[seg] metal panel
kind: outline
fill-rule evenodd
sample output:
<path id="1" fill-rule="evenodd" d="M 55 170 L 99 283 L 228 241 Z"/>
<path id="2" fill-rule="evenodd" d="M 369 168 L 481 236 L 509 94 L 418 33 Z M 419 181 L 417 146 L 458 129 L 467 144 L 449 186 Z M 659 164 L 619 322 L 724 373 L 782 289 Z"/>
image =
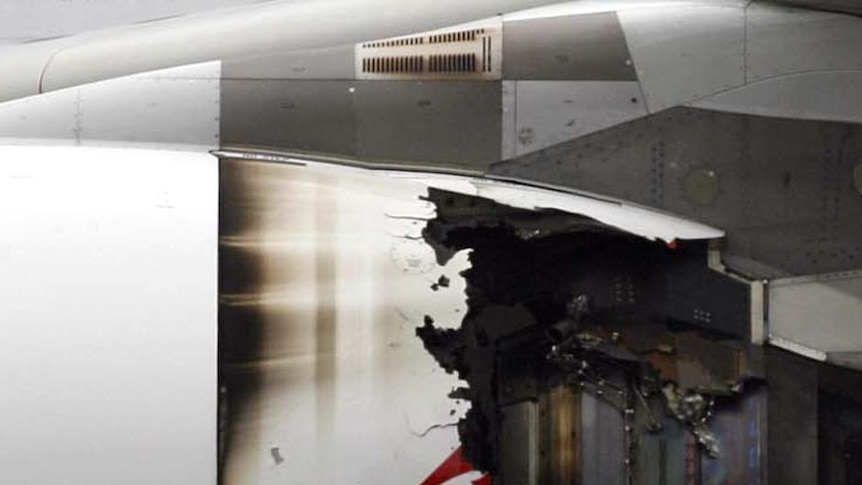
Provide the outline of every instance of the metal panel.
<path id="1" fill-rule="evenodd" d="M 518 83 L 515 81 L 502 81 L 502 115 L 501 126 L 502 130 L 501 141 L 501 160 L 506 160 L 516 156 L 516 129 L 517 89 Z"/>
<path id="2" fill-rule="evenodd" d="M 592 14 L 505 22 L 503 40 L 503 79 L 532 80 L 623 80 L 632 81 L 637 79 L 620 24 L 614 11 Z"/>
<path id="3" fill-rule="evenodd" d="M 690 105 L 697 107 L 732 112 L 791 118 L 839 121 L 862 123 L 862 72 L 837 72 L 833 71 L 796 74 L 765 80 L 697 101 Z"/>
<path id="4" fill-rule="evenodd" d="M 81 0 L 45 0 L 37 2 L 24 2 L 8 1 L 0 2 L 0 31 L 3 35 L 21 40 L 32 40 L 74 34 L 91 30 L 101 29 L 174 16 L 252 3 L 260 0 L 150 0 L 143 2 L 136 0 L 115 0 L 108 2 Z"/>
<path id="5" fill-rule="evenodd" d="M 667 305 L 668 317 L 676 320 L 693 322 L 700 327 L 746 340 L 751 339 L 751 288 L 749 283 L 730 278 L 723 274 L 704 267 L 704 261 L 696 253 L 668 270 L 667 281 L 668 290 Z M 689 347 L 694 348 L 694 343 L 688 343 Z M 713 350 L 714 355 L 719 356 L 718 352 Z"/>
<path id="6" fill-rule="evenodd" d="M 355 153 L 355 93 L 350 91 L 355 85 L 349 81 L 271 80 L 224 80 L 222 85 L 221 108 L 221 135 L 223 144 L 284 147 L 293 149 L 351 155 Z"/>
<path id="7" fill-rule="evenodd" d="M 638 437 L 637 458 L 636 462 L 638 483 L 647 484 L 678 485 L 686 485 L 686 446 L 689 439 L 689 435 L 685 428 L 675 420 L 668 416 L 661 420 L 663 430 L 658 433 L 648 433 L 644 427 Z"/>
<path id="8" fill-rule="evenodd" d="M 60 51 L 57 43 L 49 42 L 44 47 L 55 49 L 56 53 L 42 70 L 45 89 L 52 90 L 145 71 L 283 49 L 287 46 L 293 49 L 310 49 L 349 44 L 373 38 L 387 37 L 428 30 L 491 16 L 511 10 L 550 4 L 557 0 L 475 0 L 468 2 L 457 0 L 366 0 L 359 9 L 344 0 L 321 0 L 313 2 L 271 1 L 222 13 L 196 16 L 107 31 L 74 39 L 74 45 L 66 45 Z M 0 92 L 0 98 L 6 99 L 6 92 Z M 30 48 L 21 53 L 26 57 Z M 32 73 L 24 72 L 28 79 Z"/>
<path id="9" fill-rule="evenodd" d="M 0 138 L 7 142 L 11 139 L 41 139 L 66 140 L 72 142 L 78 139 L 77 133 L 78 89 L 68 89 L 42 95 L 0 104 Z"/>
<path id="10" fill-rule="evenodd" d="M 183 485 L 215 483 L 216 378 L 215 373 L 218 198 L 218 162 L 208 154 L 71 147 L 0 147 L 0 226 L 4 227 L 0 245 L 0 288 L 5 297 L 0 308 L 0 378 L 4 384 L 0 425 L 4 429 L 0 466 L 3 482 L 76 485 L 104 483 Z"/>
<path id="11" fill-rule="evenodd" d="M 502 413 L 500 443 L 500 475 L 503 479 L 502 485 L 534 485 L 539 483 L 539 425 L 537 405 L 534 401 L 527 401 L 500 409 Z"/>
<path id="12" fill-rule="evenodd" d="M 817 439 L 818 429 L 818 381 L 816 364 L 803 358 L 777 349 L 767 348 L 767 380 L 768 384 L 767 409 L 767 433 L 766 460 L 768 484 L 804 485 L 818 483 L 818 444 Z"/>
<path id="13" fill-rule="evenodd" d="M 215 62 L 199 66 L 173 69 L 101 82 L 80 87 L 77 100 L 79 135 L 82 143 L 109 141 L 121 142 L 125 145 L 147 144 L 170 145 L 192 145 L 214 148 L 219 145 L 219 63 Z"/>
<path id="14" fill-rule="evenodd" d="M 754 384 L 748 383 L 744 395 L 719 402 L 709 425 L 718 438 L 721 454 L 715 458 L 702 458 L 700 463 L 701 483 L 705 485 L 734 484 L 760 485 L 766 482 L 766 466 L 767 414 L 768 392 L 766 386 L 751 388 Z"/>
<path id="15" fill-rule="evenodd" d="M 837 271 L 862 267 L 862 210 L 862 198 L 853 186 L 853 170 L 862 151 L 862 125 L 794 120 L 732 114 L 685 108 L 677 108 L 623 124 L 510 161 L 493 165 L 491 174 L 557 185 L 615 197 L 655 207 L 725 229 L 729 235 L 724 254 L 755 260 L 791 274 Z"/>
<path id="16" fill-rule="evenodd" d="M 223 79 L 336 79 L 347 80 L 355 78 L 354 63 L 354 56 L 355 50 L 352 44 L 345 46 L 303 51 L 292 51 L 230 59 L 223 61 L 222 75 Z"/>
<path id="17" fill-rule="evenodd" d="M 582 485 L 622 485 L 626 483 L 625 444 L 625 433 L 622 413 L 607 402 L 590 394 L 584 393 L 581 401 L 582 455 L 581 459 L 582 467 Z"/>
<path id="18" fill-rule="evenodd" d="M 589 443 L 581 443 L 581 414 L 580 410 L 581 394 L 568 385 L 564 385 L 551 389 L 540 397 L 541 439 L 537 446 L 542 464 L 539 483 L 550 485 L 570 485 L 578 482 L 581 474 L 580 453 L 582 445 L 589 446 Z"/>
<path id="19" fill-rule="evenodd" d="M 772 281 L 769 286 L 769 333 L 810 348 L 829 353 L 862 352 L 862 326 L 859 319 L 862 314 L 862 273 L 851 273 L 779 280 Z"/>
<path id="20" fill-rule="evenodd" d="M 214 62 L 129 76 L 45 94 L 0 105 L 0 138 L 9 139 L 21 138 L 62 141 L 75 144 L 96 145 L 108 142 L 121 142 L 125 146 L 148 145 L 180 147 L 186 145 L 209 148 L 217 147 L 219 135 L 219 63 Z"/>
<path id="21" fill-rule="evenodd" d="M 516 128 L 516 154 L 521 155 L 576 138 L 647 114 L 638 82 L 592 81 L 517 81 Z"/>
<path id="22" fill-rule="evenodd" d="M 663 6 L 659 8 L 633 8 L 619 11 L 619 15 L 646 99 L 649 112 L 654 112 L 743 84 L 744 80 L 744 10 L 738 6 Z"/>
<path id="23" fill-rule="evenodd" d="M 827 361 L 836 365 L 862 371 L 862 351 L 853 351 L 851 352 L 831 352 L 827 354 Z"/>
<path id="24" fill-rule="evenodd" d="M 781 0 L 779 3 L 817 10 L 821 10 L 839 12 L 844 12 L 858 15 L 862 15 L 862 7 L 857 0 Z"/>
<path id="25" fill-rule="evenodd" d="M 862 49 L 862 19 L 844 15 L 794 9 L 756 2 L 747 7 L 747 68 L 749 81 L 768 78 L 789 73 L 822 70 L 843 70 L 862 69 L 862 58 L 859 54 Z"/>
<path id="26" fill-rule="evenodd" d="M 357 154 L 361 157 L 443 163 L 469 167 L 482 167 L 499 160 L 501 141 L 501 82 L 484 82 L 458 81 L 434 83 L 417 82 L 388 82 L 364 81 L 357 85 Z"/>
<path id="27" fill-rule="evenodd" d="M 433 252 L 420 241 L 411 241 L 431 254 L 414 266 L 417 253 L 402 254 L 398 248 L 410 239 L 413 223 L 429 216 L 427 206 L 415 203 L 426 190 L 420 185 L 350 170 L 225 159 L 221 162 L 220 238 L 219 311 L 220 383 L 225 386 L 226 437 L 220 484 L 269 485 L 324 483 L 377 484 L 418 484 L 428 477 L 460 446 L 456 424 L 470 405 L 446 396 L 463 381 L 438 369 L 414 332 L 426 315 L 455 326 L 465 311 L 463 279 L 456 275 L 469 265 L 464 254 L 452 260 L 444 269 L 435 264 Z M 432 292 L 428 281 L 443 274 L 450 278 L 452 286 Z"/>
<path id="28" fill-rule="evenodd" d="M 355 44 L 355 63 L 356 77 L 365 80 L 499 80 L 502 76 L 502 19 L 496 17 L 428 32 L 416 33 L 407 36 L 369 41 Z"/>

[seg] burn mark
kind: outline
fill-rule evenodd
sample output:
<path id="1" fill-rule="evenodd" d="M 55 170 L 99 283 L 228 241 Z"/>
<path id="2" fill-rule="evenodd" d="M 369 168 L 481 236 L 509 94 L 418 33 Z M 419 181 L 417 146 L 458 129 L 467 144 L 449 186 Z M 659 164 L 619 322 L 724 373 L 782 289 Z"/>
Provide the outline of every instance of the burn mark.
<path id="1" fill-rule="evenodd" d="M 334 285 L 321 283 L 336 281 L 336 266 L 335 255 L 330 251 L 315 251 L 315 271 L 317 303 L 314 328 L 315 340 L 315 357 L 314 376 L 316 383 L 315 391 L 316 395 L 318 428 L 324 436 L 330 434 L 334 423 L 335 405 L 336 333 L 337 309 Z M 318 233 L 324 239 L 331 237 L 336 227 L 337 208 L 333 199 L 325 194 L 325 187 L 318 187 L 315 194 L 316 222 Z M 318 244 L 326 244 L 325 239 Z"/>
<path id="2" fill-rule="evenodd" d="M 280 448 L 278 446 L 275 446 L 271 447 L 270 452 L 272 458 L 275 465 L 279 465 L 283 463 L 284 459 L 281 454 Z"/>
<path id="3" fill-rule="evenodd" d="M 248 366 L 258 360 L 263 348 L 264 317 L 257 307 L 232 305 L 226 296 L 254 293 L 260 290 L 260 283 L 263 279 L 264 263 L 260 254 L 248 251 L 232 241 L 252 228 L 255 224 L 249 194 L 253 192 L 253 182 L 245 175 L 249 167 L 240 162 L 222 161 L 220 165 L 218 282 L 219 290 L 218 323 L 218 383 L 219 387 L 218 456 L 218 473 L 220 481 L 224 474 L 226 458 L 232 454 L 234 445 L 232 438 L 235 426 L 245 414 L 252 412 L 251 407 L 261 389 L 260 375 Z"/>
<path id="4" fill-rule="evenodd" d="M 631 433 L 661 433 L 663 427 L 648 401 L 662 401 L 667 412 L 688 428 L 711 457 L 718 453 L 718 444 L 708 427 L 714 397 L 738 395 L 746 378 L 761 377 L 759 350 L 748 345 L 737 329 L 747 327 L 749 303 L 744 284 L 713 273 L 707 267 L 707 244 L 699 242 L 681 242 L 674 248 L 617 231 L 586 217 L 553 211 L 530 211 L 510 208 L 485 199 L 431 190 L 428 199 L 438 206 L 437 218 L 430 220 L 423 234 L 442 263 L 459 250 L 471 249 L 471 267 L 461 274 L 466 279 L 467 311 L 458 329 L 436 327 L 430 317 L 415 332 L 440 366 L 469 384 L 452 392 L 449 397 L 470 400 L 471 408 L 458 425 L 464 457 L 479 470 L 493 474 L 501 472 L 500 456 L 507 443 L 502 438 L 507 408 L 526 402 L 548 402 L 555 389 L 567 388 L 577 395 L 588 392 L 617 409 L 625 416 L 627 439 L 625 462 L 633 468 L 636 442 Z M 556 462 L 555 469 L 568 470 L 575 465 Z M 641 427 L 635 430 L 635 416 L 644 416 Z M 695 318 L 703 312 L 711 314 L 708 322 Z"/>

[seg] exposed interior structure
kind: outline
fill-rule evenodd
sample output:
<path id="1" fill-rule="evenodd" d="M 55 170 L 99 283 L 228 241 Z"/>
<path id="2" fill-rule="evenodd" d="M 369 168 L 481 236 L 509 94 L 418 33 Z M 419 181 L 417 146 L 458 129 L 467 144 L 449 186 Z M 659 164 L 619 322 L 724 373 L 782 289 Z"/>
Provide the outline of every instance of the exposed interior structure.
<path id="1" fill-rule="evenodd" d="M 7 299 L 0 307 L 0 370 L 8 398 L 0 401 L 0 427 L 11 437 L 0 445 L 0 482 L 48 485 L 330 484 L 375 485 L 843 485 L 862 483 L 862 8 L 859 0 L 40 0 L 0 0 L 0 280 Z"/>

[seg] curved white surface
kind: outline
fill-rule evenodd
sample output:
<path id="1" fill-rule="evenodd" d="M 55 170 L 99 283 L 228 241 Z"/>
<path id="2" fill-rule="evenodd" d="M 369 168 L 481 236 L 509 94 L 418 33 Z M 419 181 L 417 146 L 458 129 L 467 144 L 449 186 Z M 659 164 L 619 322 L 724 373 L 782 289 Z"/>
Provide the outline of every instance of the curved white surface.
<path id="1" fill-rule="evenodd" d="M 433 188 L 491 199 L 507 206 L 530 210 L 553 209 L 586 216 L 608 225 L 651 240 L 659 239 L 665 241 L 721 238 L 725 235 L 724 231 L 700 223 L 650 209 L 619 201 L 607 200 L 574 193 L 557 191 L 549 189 L 502 181 L 464 176 L 394 172 L 389 173 L 393 176 L 412 179 Z"/>
<path id="2" fill-rule="evenodd" d="M 0 401 L 0 481 L 9 484 L 72 485 L 115 484 L 140 485 L 200 485 L 216 483 L 216 326 L 218 163 L 211 155 L 157 151 L 47 147 L 0 147 L 0 295 L 0 379 L 3 383 L 3 397 Z"/>
<path id="3" fill-rule="evenodd" d="M 206 15 L 191 16 L 119 28 L 73 37 L 7 48 L 0 51 L 0 71 L 5 75 L 0 89 L 0 102 L 43 92 L 136 73 L 238 56 L 296 49 L 321 48 L 433 29 L 484 18 L 514 10 L 550 4 L 555 0 L 435 0 L 365 0 L 361 3 L 353 0 L 294 0 L 274 2 Z"/>

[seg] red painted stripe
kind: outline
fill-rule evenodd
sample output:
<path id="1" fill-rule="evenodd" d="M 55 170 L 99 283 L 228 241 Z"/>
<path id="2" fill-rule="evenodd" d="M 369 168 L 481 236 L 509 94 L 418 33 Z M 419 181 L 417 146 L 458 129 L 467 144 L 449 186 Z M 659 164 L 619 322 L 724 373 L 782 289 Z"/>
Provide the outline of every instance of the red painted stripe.
<path id="1" fill-rule="evenodd" d="M 460 446 L 440 464 L 420 485 L 442 485 L 446 482 L 454 478 L 474 471 L 472 465 L 464 459 Z M 475 485 L 491 485 L 491 476 L 485 476 L 472 482 Z"/>

